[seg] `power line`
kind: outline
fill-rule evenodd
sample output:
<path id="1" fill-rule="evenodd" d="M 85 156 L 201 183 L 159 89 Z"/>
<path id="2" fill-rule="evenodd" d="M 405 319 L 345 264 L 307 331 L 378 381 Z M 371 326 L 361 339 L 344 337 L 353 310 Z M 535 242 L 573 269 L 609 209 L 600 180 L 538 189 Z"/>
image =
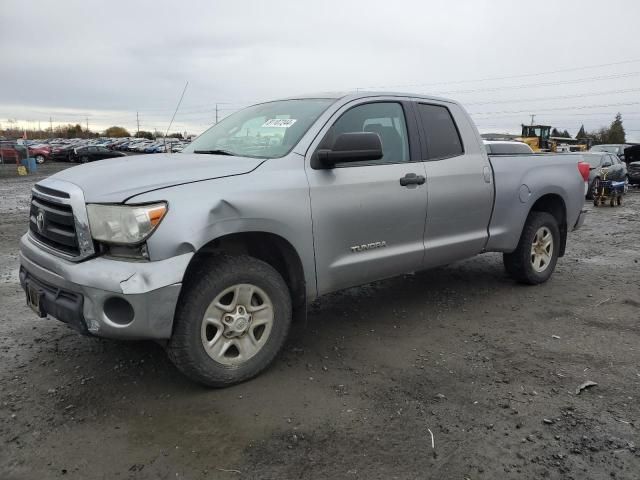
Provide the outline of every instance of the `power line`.
<path id="1" fill-rule="evenodd" d="M 437 82 L 411 84 L 378 86 L 366 87 L 359 87 L 359 89 L 365 89 L 404 88 L 428 86 L 471 83 L 519 78 L 533 77 L 561 73 L 576 71 L 627 64 L 636 63 L 640 62 L 640 59 L 633 59 L 617 62 L 584 66 L 575 67 L 557 70 L 543 72 L 539 72 L 501 76 L 487 77 L 478 79 L 460 80 L 441 81 Z"/>
<path id="2" fill-rule="evenodd" d="M 460 94 L 473 93 L 485 91 L 500 91 L 512 89 L 521 89 L 534 87 L 538 87 L 564 85 L 594 81 L 615 79 L 620 78 L 625 78 L 640 75 L 640 72 L 628 72 L 628 73 L 587 77 L 561 81 L 546 82 L 527 84 L 493 87 L 463 90 L 454 90 L 434 92 L 432 93 L 436 95 L 451 94 Z"/>
<path id="3" fill-rule="evenodd" d="M 172 117 L 166 132 L 165 134 L 165 138 L 166 138 L 177 113 L 180 106 L 188 86 L 189 82 L 187 81 L 183 90 L 182 93 Z"/>
<path id="4" fill-rule="evenodd" d="M 552 100 L 576 98 L 580 98 L 588 96 L 597 96 L 615 94 L 639 92 L 640 88 L 635 88 L 633 89 L 604 91 L 579 94 L 548 97 L 541 97 L 529 99 L 521 99 L 503 100 L 493 101 L 471 102 L 465 102 L 464 106 L 479 105 L 500 104 L 517 103 Z"/>
<path id="5" fill-rule="evenodd" d="M 589 117 L 593 118 L 598 117 L 608 117 L 613 118 L 617 113 L 621 113 L 624 119 L 629 119 L 629 117 L 635 117 L 636 115 L 640 115 L 640 112 L 622 112 L 594 113 L 588 112 L 586 113 L 536 113 L 536 117 L 553 118 L 561 118 L 561 119 L 573 117 Z M 525 113 L 512 113 L 514 114 L 494 115 L 490 117 L 477 117 L 473 114 L 474 120 L 481 121 L 514 117 L 522 117 L 528 115 Z M 631 121 L 637 121 L 637 118 L 631 118 Z"/>
<path id="6" fill-rule="evenodd" d="M 526 110 L 508 111 L 484 112 L 470 112 L 471 115 L 489 115 L 511 113 L 515 114 L 522 113 L 527 113 L 534 109 L 536 112 L 553 111 L 574 110 L 578 110 L 590 108 L 597 108 L 619 106 L 625 106 L 640 105 L 640 102 L 632 102 L 628 103 L 618 103 L 606 104 L 592 105 L 572 106 L 553 108 L 549 108 L 537 109 L 535 108 Z"/>

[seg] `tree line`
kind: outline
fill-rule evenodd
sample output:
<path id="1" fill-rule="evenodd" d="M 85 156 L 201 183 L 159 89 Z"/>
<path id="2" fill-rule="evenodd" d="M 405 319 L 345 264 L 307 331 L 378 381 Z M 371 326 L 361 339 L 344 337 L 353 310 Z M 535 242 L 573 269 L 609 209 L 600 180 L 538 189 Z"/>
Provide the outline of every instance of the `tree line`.
<path id="1" fill-rule="evenodd" d="M 621 114 L 618 112 L 609 127 L 602 127 L 596 131 L 586 132 L 583 124 L 575 137 L 578 140 L 590 141 L 592 145 L 603 144 L 621 144 L 626 143 L 626 133 L 624 128 Z"/>
<path id="2" fill-rule="evenodd" d="M 66 138 L 64 139 L 78 138 L 82 138 L 86 139 L 104 137 L 131 137 L 146 138 L 152 140 L 159 137 L 164 137 L 164 133 L 159 131 L 150 132 L 141 130 L 132 135 L 126 128 L 119 126 L 113 126 L 108 128 L 103 132 L 92 131 L 83 127 L 79 124 L 56 125 L 53 129 L 23 129 L 12 126 L 8 128 L 0 129 L 0 136 L 9 139 L 13 139 L 22 138 L 26 132 L 28 139 Z M 183 139 L 183 133 L 176 132 L 168 136 Z"/>
<path id="3" fill-rule="evenodd" d="M 131 137 L 146 138 L 152 140 L 159 137 L 164 137 L 163 133 L 157 130 L 153 132 L 145 131 L 139 131 L 132 135 L 126 128 L 119 126 L 111 126 L 101 133 L 82 128 L 80 124 L 57 125 L 53 130 L 26 130 L 28 139 L 29 138 L 95 138 L 103 136 L 108 137 Z M 624 128 L 621 114 L 618 112 L 610 125 L 590 132 L 585 131 L 584 125 L 581 126 L 575 138 L 579 140 L 589 141 L 591 145 L 604 144 L 617 144 L 626 143 L 626 133 Z M 0 137 L 11 138 L 21 138 L 25 130 L 11 127 L 0 131 Z M 557 128 L 552 128 L 551 136 L 557 137 L 572 138 L 567 130 L 560 132 Z M 175 138 L 184 138 L 180 132 L 176 132 L 167 136 Z"/>

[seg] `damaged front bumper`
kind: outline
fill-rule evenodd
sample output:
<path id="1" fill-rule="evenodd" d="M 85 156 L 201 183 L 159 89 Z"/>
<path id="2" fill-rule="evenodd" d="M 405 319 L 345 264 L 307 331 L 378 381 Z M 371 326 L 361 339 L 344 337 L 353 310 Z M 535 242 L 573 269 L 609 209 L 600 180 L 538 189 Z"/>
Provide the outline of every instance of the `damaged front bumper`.
<path id="1" fill-rule="evenodd" d="M 167 339 L 171 336 L 174 314 L 180 291 L 182 279 L 193 254 L 188 253 L 160 261 L 148 262 L 123 261 L 99 257 L 76 263 L 65 260 L 42 250 L 25 233 L 20 242 L 20 280 L 23 287 L 31 295 L 37 291 L 41 316 L 50 315 L 84 333 L 103 337 L 125 339 Z"/>

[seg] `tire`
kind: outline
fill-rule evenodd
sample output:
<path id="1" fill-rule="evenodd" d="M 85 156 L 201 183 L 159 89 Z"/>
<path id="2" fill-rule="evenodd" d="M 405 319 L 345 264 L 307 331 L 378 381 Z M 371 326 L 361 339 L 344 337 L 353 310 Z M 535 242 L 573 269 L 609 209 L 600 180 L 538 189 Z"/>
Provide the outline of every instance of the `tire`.
<path id="1" fill-rule="evenodd" d="M 80 158 L 80 163 L 84 164 L 89 162 L 89 160 L 87 156 L 83 156 L 81 157 Z"/>
<path id="2" fill-rule="evenodd" d="M 225 387 L 245 381 L 257 375 L 270 365 L 284 344 L 291 324 L 292 310 L 289 289 L 280 274 L 267 263 L 249 256 L 234 256 L 218 255 L 198 267 L 185 282 L 176 311 L 173 334 L 167 346 L 168 355 L 179 370 L 194 381 L 210 387 Z M 238 301 L 239 291 L 250 301 Z M 271 316 L 270 324 L 266 323 L 259 337 L 257 332 Z M 241 334 L 232 328 L 246 328 L 245 333 Z M 224 306 L 225 310 L 215 307 L 214 303 Z M 265 300 L 261 305 L 258 300 Z"/>
<path id="3" fill-rule="evenodd" d="M 514 280 L 525 284 L 534 285 L 546 282 L 552 274 L 557 263 L 560 244 L 560 230 L 556 219 L 551 214 L 544 212 L 530 212 L 522 232 L 518 245 L 514 251 L 503 255 L 503 260 L 506 271 Z M 551 237 L 550 242 L 551 248 L 546 250 L 547 258 L 544 263 L 536 266 L 532 252 L 533 244 L 537 235 L 540 240 L 540 232 L 548 232 Z M 536 262 L 541 258 L 538 254 L 535 258 Z M 544 248 L 540 244 L 541 252 Z"/>
<path id="4" fill-rule="evenodd" d="M 589 186 L 586 197 L 586 199 L 590 200 L 594 198 L 594 188 L 596 184 L 599 179 L 597 176 Z"/>
<path id="5" fill-rule="evenodd" d="M 45 161 L 45 157 L 42 155 L 36 155 L 35 159 L 37 164 L 43 164 Z"/>

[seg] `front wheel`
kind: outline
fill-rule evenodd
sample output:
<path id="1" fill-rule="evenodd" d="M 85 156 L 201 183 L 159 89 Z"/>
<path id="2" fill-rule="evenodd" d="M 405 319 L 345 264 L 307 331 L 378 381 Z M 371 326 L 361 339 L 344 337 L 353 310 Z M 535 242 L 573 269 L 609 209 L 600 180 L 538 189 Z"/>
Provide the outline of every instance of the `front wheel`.
<path id="1" fill-rule="evenodd" d="M 545 212 L 531 212 L 528 217 L 523 229 L 516 251 L 503 255 L 503 260 L 507 273 L 518 282 L 533 285 L 545 282 L 549 279 L 555 268 L 559 254 L 560 242 L 560 233 L 558 223 L 554 216 Z"/>
<path id="2" fill-rule="evenodd" d="M 42 155 L 36 155 L 35 159 L 37 164 L 43 164 L 45 161 L 45 157 Z"/>
<path id="3" fill-rule="evenodd" d="M 284 343 L 290 327 L 292 314 L 291 300 L 288 288 L 280 274 L 267 263 L 249 256 L 227 256 L 219 255 L 201 265 L 184 284 L 176 314 L 173 334 L 168 345 L 168 354 L 179 370 L 195 381 L 211 387 L 226 387 L 256 376 L 272 362 Z"/>

